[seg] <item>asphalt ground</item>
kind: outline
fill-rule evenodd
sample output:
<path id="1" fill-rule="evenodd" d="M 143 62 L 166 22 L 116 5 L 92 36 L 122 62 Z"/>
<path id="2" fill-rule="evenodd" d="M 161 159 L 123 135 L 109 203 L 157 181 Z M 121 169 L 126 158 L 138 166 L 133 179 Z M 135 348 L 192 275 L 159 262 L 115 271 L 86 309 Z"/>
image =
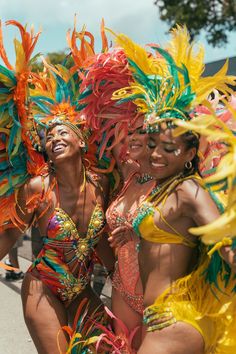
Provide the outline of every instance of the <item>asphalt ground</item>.
<path id="1" fill-rule="evenodd" d="M 22 280 L 10 281 L 5 280 L 5 271 L 0 267 L 0 354 L 37 354 L 37 353 L 26 326 L 24 322 L 20 295 Z M 26 272 L 31 263 L 32 255 L 30 238 L 23 241 L 23 246 L 18 248 L 19 259 L 20 267 L 23 272 Z M 111 284 L 108 280 L 103 289 L 101 297 L 104 303 L 108 306 L 110 305 Z"/>

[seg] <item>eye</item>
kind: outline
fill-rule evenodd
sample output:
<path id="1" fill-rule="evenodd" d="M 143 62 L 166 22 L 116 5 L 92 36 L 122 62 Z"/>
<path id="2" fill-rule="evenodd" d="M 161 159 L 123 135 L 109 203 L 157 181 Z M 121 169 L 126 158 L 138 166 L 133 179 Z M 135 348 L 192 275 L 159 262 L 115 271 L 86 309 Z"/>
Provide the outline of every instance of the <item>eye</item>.
<path id="1" fill-rule="evenodd" d="M 46 143 L 51 141 L 52 140 L 52 136 L 50 135 L 46 137 Z"/>
<path id="2" fill-rule="evenodd" d="M 138 130 L 138 134 L 142 135 L 145 134 L 146 134 L 146 130 L 141 128 L 141 129 Z"/>
<path id="3" fill-rule="evenodd" d="M 60 135 L 63 136 L 70 134 L 65 130 L 63 131 L 62 132 L 61 130 Z"/>
<path id="4" fill-rule="evenodd" d="M 153 140 L 149 140 L 147 144 L 147 145 L 150 149 L 154 149 L 156 146 L 156 144 Z"/>
<path id="5" fill-rule="evenodd" d="M 164 151 L 168 153 L 172 153 L 176 151 L 175 147 L 174 149 L 172 148 L 165 147 L 164 150 Z"/>

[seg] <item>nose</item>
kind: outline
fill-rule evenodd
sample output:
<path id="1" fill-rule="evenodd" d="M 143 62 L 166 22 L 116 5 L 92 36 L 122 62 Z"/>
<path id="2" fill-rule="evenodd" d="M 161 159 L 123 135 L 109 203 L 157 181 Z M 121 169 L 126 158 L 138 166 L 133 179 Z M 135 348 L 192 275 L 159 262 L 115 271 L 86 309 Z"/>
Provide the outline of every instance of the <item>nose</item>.
<path id="1" fill-rule="evenodd" d="M 151 157 L 152 159 L 156 159 L 162 156 L 159 150 L 159 148 L 157 145 L 153 151 L 152 150 Z"/>
<path id="2" fill-rule="evenodd" d="M 129 138 L 131 138 L 129 139 L 133 141 L 137 139 L 138 133 L 135 131 L 134 131 L 130 134 Z"/>
<path id="3" fill-rule="evenodd" d="M 53 143 L 58 141 L 58 139 L 59 141 L 61 137 L 59 133 L 55 133 L 52 138 L 52 141 Z"/>

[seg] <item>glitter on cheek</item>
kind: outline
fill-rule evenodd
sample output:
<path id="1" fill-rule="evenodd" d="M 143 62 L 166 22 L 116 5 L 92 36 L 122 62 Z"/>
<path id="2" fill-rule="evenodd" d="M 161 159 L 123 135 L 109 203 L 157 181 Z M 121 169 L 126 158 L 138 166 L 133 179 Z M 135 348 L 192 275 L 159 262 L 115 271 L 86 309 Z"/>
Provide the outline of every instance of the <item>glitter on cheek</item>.
<path id="1" fill-rule="evenodd" d="M 174 152 L 175 156 L 179 156 L 181 153 L 181 149 L 176 149 Z"/>

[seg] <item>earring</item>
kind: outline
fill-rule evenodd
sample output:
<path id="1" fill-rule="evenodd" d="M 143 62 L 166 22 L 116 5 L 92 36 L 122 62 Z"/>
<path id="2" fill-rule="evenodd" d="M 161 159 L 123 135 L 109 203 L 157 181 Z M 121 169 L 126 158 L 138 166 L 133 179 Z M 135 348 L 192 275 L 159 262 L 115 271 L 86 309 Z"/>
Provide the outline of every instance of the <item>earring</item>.
<path id="1" fill-rule="evenodd" d="M 55 167 L 52 161 L 50 159 L 48 162 L 48 167 L 49 173 L 52 173 L 52 175 L 55 171 Z"/>
<path id="2" fill-rule="evenodd" d="M 81 147 L 81 149 L 84 155 L 85 154 L 88 152 L 88 146 L 86 143 L 85 145 Z"/>
<path id="3" fill-rule="evenodd" d="M 192 167 L 192 162 L 191 161 L 187 161 L 187 163 L 186 161 L 184 165 L 187 170 L 190 170 Z"/>

